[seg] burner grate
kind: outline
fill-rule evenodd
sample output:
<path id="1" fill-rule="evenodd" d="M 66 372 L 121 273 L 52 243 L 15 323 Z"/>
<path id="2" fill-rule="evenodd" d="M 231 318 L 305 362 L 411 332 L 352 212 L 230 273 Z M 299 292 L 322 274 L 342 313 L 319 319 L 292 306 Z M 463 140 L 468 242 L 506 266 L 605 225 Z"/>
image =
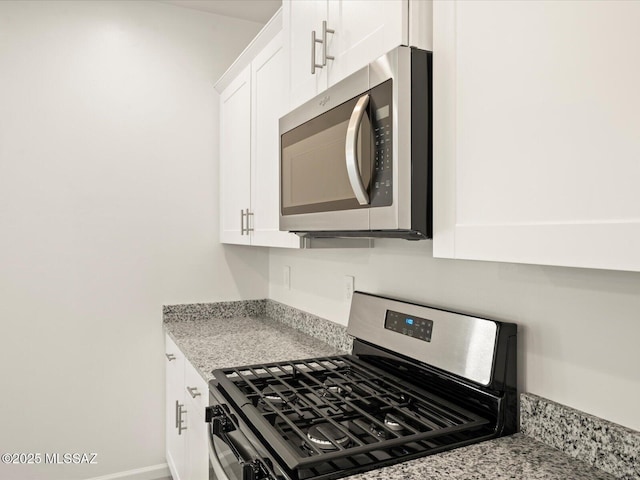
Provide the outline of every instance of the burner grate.
<path id="1" fill-rule="evenodd" d="M 345 469 L 345 462 L 353 468 L 380 461 L 381 450 L 385 450 L 384 455 L 394 455 L 393 450 L 424 449 L 439 443 L 439 439 L 482 427 L 489 421 L 431 393 L 409 384 L 353 356 L 339 356 L 305 360 L 271 363 L 266 365 L 226 369 L 215 372 L 224 390 L 235 390 L 238 404 L 250 418 L 259 433 L 270 432 L 268 443 L 291 469 L 307 468 L 319 475 L 326 469 Z"/>

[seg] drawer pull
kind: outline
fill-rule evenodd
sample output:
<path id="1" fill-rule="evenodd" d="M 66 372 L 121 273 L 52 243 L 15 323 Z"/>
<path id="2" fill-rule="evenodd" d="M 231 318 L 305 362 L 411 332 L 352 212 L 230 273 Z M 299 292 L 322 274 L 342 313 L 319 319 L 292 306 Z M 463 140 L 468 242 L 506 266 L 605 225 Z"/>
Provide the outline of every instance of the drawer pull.
<path id="1" fill-rule="evenodd" d="M 197 398 L 195 397 L 201 396 L 201 395 L 200 391 L 199 393 L 197 387 L 189 387 L 187 386 L 186 388 L 188 392 L 192 397 L 193 398 Z"/>

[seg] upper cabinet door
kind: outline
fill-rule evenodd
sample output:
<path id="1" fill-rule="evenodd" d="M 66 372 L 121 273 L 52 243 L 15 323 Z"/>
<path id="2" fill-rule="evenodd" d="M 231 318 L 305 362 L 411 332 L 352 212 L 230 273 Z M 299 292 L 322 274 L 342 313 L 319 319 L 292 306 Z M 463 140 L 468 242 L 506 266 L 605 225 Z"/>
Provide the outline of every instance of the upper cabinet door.
<path id="1" fill-rule="evenodd" d="M 400 45 L 408 45 L 409 39 L 408 25 L 409 5 L 408 0 L 328 0 L 328 28 L 336 32 L 328 35 L 327 53 L 335 59 L 328 61 L 328 84 L 332 85 L 396 47 Z M 321 28 L 321 23 L 317 28 Z"/>
<path id="2" fill-rule="evenodd" d="M 283 28 L 285 36 L 285 46 L 289 77 L 288 86 L 289 93 L 288 100 L 288 108 L 292 109 L 312 98 L 320 91 L 326 89 L 327 83 L 326 68 L 319 68 L 312 69 L 312 59 L 318 64 L 322 64 L 322 52 L 323 46 L 318 43 L 312 44 L 312 32 L 316 32 L 317 39 L 322 39 L 322 21 L 327 19 L 327 0 L 320 0 L 290 1 L 284 0 L 283 5 Z"/>
<path id="3" fill-rule="evenodd" d="M 640 133 L 640 61 L 640 2 L 526 2 L 434 2 L 434 256 L 441 257 L 640 271 Z"/>
<path id="4" fill-rule="evenodd" d="M 279 135 L 279 118 L 286 113 L 286 60 L 283 49 L 283 34 L 278 34 L 254 59 L 251 65 L 252 71 L 251 83 L 252 87 L 252 169 L 252 244 L 257 245 L 285 247 L 300 247 L 300 238 L 294 234 L 279 231 L 279 153 L 280 148 Z"/>
<path id="5" fill-rule="evenodd" d="M 293 109 L 394 48 L 401 45 L 408 45 L 431 50 L 432 30 L 432 0 L 284 0 L 283 4 L 286 57 L 289 63 L 289 108 Z M 313 43 L 312 32 L 318 41 Z"/>
<path id="6" fill-rule="evenodd" d="M 251 206 L 250 190 L 251 134 L 251 69 L 248 65 L 225 89 L 220 96 L 220 242 L 225 243 L 250 244 L 250 237 L 245 230 L 249 218 L 243 212 Z"/>

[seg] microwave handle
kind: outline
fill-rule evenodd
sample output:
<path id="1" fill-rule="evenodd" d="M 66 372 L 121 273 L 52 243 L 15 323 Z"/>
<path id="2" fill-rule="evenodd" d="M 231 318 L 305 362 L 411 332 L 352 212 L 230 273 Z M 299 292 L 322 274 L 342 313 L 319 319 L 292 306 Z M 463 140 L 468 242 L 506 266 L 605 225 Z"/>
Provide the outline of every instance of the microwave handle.
<path id="1" fill-rule="evenodd" d="M 359 98 L 354 108 L 349 121 L 346 136 L 345 159 L 349 181 L 356 198 L 360 205 L 367 205 L 369 202 L 369 198 L 363 183 L 359 168 L 357 154 L 357 145 L 360 127 L 364 115 L 369 101 L 369 93 Z"/>

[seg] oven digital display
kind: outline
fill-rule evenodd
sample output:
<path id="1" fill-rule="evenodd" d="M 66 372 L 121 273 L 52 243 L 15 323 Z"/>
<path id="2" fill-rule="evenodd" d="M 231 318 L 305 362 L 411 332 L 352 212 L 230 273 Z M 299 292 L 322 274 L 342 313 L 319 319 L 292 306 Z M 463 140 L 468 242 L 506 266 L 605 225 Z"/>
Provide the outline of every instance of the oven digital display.
<path id="1" fill-rule="evenodd" d="M 431 341 L 433 326 L 433 321 L 419 317 L 389 310 L 387 310 L 384 327 L 389 330 L 414 338 L 428 342 Z"/>

